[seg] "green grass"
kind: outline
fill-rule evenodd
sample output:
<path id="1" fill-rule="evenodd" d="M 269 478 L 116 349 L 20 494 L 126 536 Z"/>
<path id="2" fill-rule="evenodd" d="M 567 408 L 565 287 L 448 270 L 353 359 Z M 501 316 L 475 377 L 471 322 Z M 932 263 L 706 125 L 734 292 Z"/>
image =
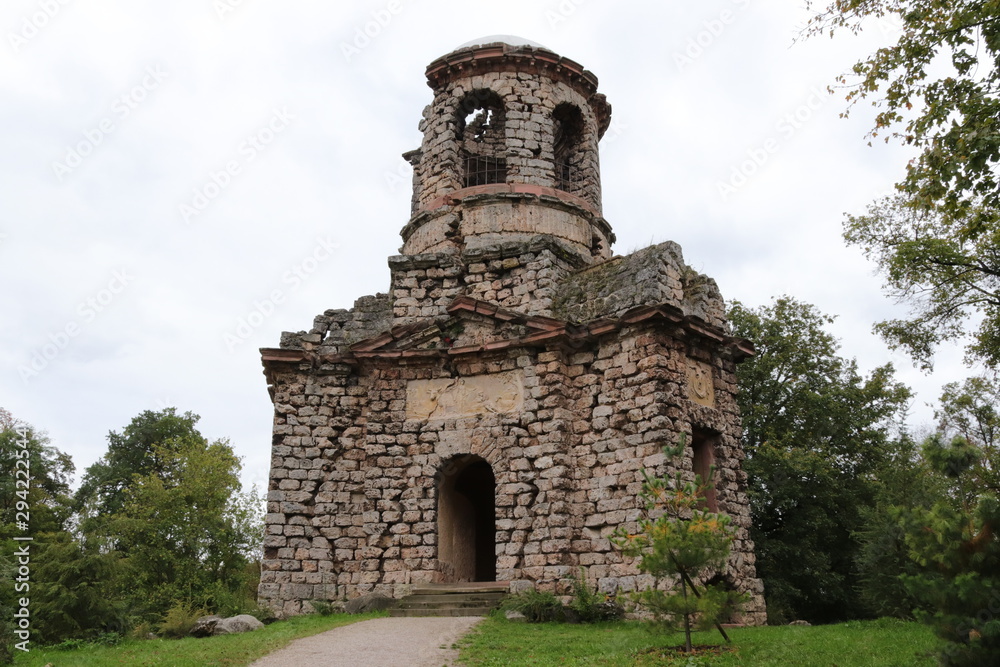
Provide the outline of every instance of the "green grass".
<path id="1" fill-rule="evenodd" d="M 695 666 L 882 667 L 931 667 L 936 664 L 931 654 L 939 645 L 930 630 L 922 625 L 890 619 L 811 627 L 774 627 L 731 629 L 732 650 L 690 657 L 667 651 L 683 642 L 682 634 L 658 635 L 649 631 L 643 623 L 629 621 L 589 625 L 533 624 L 488 617 L 475 631 L 459 642 L 462 664 L 471 666 L 522 665 L 598 665 L 610 667 Z M 19 654 L 15 666 L 41 667 L 50 664 L 54 667 L 159 666 L 182 667 L 243 666 L 295 640 L 347 624 L 386 615 L 379 613 L 362 615 L 301 616 L 273 624 L 258 632 L 201 639 L 130 641 L 114 647 L 89 646 L 69 651 L 35 648 L 28 654 Z M 723 646 L 724 642 L 716 632 L 696 633 L 695 644 Z"/>
<path id="2" fill-rule="evenodd" d="M 255 632 L 198 639 L 128 641 L 113 647 L 89 646 L 68 651 L 51 648 L 32 648 L 28 654 L 19 651 L 14 664 L 19 667 L 41 667 L 50 664 L 54 667 L 162 666 L 179 667 L 242 666 L 283 647 L 295 639 L 310 636 L 341 626 L 386 615 L 384 612 L 358 615 L 341 614 L 328 616 L 311 615 L 297 616 L 285 621 L 277 622 Z"/>
<path id="3" fill-rule="evenodd" d="M 490 618 L 459 643 L 462 664 L 471 666 L 562 665 L 640 666 L 669 665 L 681 667 L 711 666 L 866 667 L 931 667 L 937 663 L 931 654 L 940 645 L 928 627 L 892 619 L 810 627 L 761 627 L 730 630 L 733 650 L 691 657 L 663 651 L 683 644 L 683 634 L 656 635 L 640 622 L 621 622 L 590 625 L 532 624 Z M 695 634 L 694 643 L 702 645 L 724 645 L 721 635 L 714 631 Z"/>

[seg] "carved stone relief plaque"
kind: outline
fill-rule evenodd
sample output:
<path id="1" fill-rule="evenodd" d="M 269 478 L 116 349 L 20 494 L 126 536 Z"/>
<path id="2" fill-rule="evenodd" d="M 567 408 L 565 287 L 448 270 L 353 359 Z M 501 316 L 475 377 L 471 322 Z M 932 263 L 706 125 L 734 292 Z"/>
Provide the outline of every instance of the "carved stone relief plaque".
<path id="1" fill-rule="evenodd" d="M 715 400 L 713 374 L 712 366 L 703 362 L 687 359 L 688 397 L 693 402 L 709 407 L 715 407 Z"/>
<path id="2" fill-rule="evenodd" d="M 524 379 L 522 370 L 500 373 L 448 379 L 414 380 L 407 383 L 407 401 L 406 405 L 407 419 L 423 420 L 464 418 L 492 414 L 509 414 L 521 411 L 524 403 Z"/>

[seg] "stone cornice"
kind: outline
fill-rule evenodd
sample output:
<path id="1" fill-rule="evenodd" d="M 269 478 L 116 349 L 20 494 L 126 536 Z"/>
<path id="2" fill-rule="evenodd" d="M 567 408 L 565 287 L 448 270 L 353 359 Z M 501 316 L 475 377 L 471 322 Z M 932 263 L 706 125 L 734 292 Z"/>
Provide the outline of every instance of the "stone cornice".
<path id="1" fill-rule="evenodd" d="M 451 213 L 454 207 L 461 205 L 467 207 L 503 202 L 533 203 L 563 210 L 582 217 L 606 237 L 611 245 L 615 242 L 616 238 L 610 224 L 584 199 L 558 189 L 522 183 L 511 183 L 474 186 L 454 191 L 431 202 L 413 216 L 400 233 L 405 243 L 414 232 L 430 220 Z"/>
<path id="2" fill-rule="evenodd" d="M 448 81 L 457 76 L 469 76 L 489 71 L 509 70 L 528 73 L 544 73 L 554 79 L 563 81 L 573 86 L 589 97 L 595 93 L 598 87 L 598 78 L 579 63 L 547 49 L 529 46 L 516 46 L 500 42 L 461 48 L 438 58 L 428 65 L 425 72 L 428 85 L 436 91 L 442 88 Z"/>
<path id="3" fill-rule="evenodd" d="M 686 315 L 677 307 L 667 304 L 635 308 L 616 318 L 604 318 L 581 324 L 576 324 L 550 318 L 525 315 L 468 297 L 459 297 L 448 307 L 449 313 L 471 312 L 502 321 L 526 324 L 535 331 L 521 337 L 468 346 L 425 349 L 394 349 L 385 347 L 436 325 L 425 323 L 405 325 L 353 345 L 348 351 L 338 354 L 321 354 L 315 349 L 296 350 L 265 348 L 260 350 L 266 375 L 270 381 L 273 373 L 282 371 L 307 370 L 323 373 L 346 373 L 363 360 L 389 360 L 431 363 L 441 359 L 529 347 L 557 347 L 563 344 L 575 346 L 618 331 L 626 327 L 648 324 L 654 326 L 658 324 L 680 329 L 685 337 L 695 339 L 738 362 L 756 354 L 751 342 L 731 335 L 697 317 Z"/>

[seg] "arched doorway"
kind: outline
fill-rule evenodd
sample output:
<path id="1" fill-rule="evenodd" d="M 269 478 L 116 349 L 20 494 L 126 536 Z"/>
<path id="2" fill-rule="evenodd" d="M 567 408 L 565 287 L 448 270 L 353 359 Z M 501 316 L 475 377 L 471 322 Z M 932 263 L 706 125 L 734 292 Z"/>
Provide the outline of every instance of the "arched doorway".
<path id="1" fill-rule="evenodd" d="M 447 460 L 442 466 L 438 483 L 438 557 L 440 570 L 449 582 L 496 581 L 495 478 L 491 467 L 485 459 L 474 455 L 460 455 Z"/>

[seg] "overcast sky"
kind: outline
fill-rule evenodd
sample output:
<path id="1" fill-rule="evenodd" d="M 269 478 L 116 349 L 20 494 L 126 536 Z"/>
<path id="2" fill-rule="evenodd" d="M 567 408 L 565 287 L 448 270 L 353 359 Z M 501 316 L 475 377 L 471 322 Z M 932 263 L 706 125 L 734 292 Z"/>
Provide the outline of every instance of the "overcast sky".
<path id="1" fill-rule="evenodd" d="M 938 356 L 936 374 L 925 377 L 871 334 L 872 322 L 902 311 L 883 296 L 873 266 L 841 240 L 843 212 L 859 212 L 900 178 L 907 156 L 901 148 L 864 140 L 872 114 L 867 107 L 842 120 L 843 94 L 828 96 L 825 87 L 862 55 L 896 35 L 892 23 L 875 23 L 861 38 L 795 40 L 808 16 L 799 3 L 780 0 L 705 0 L 669 3 L 568 0 L 321 2 L 317 0 L 207 0 L 135 1 L 5 0 L 0 7 L 0 135 L 0 314 L 0 406 L 48 433 L 54 445 L 73 456 L 79 474 L 105 452 L 107 431 L 121 429 L 143 410 L 175 406 L 201 415 L 200 429 L 208 438 L 228 437 L 245 464 L 244 480 L 266 489 L 272 415 L 258 348 L 278 346 L 280 331 L 309 329 L 314 315 L 389 288 L 387 257 L 397 253 L 409 211 L 409 169 L 399 154 L 419 146 L 418 120 L 432 96 L 422 73 L 430 61 L 483 34 L 515 34 L 542 44 L 594 71 L 613 108 L 613 123 L 601 145 L 605 216 L 616 232 L 620 255 L 665 239 L 680 242 L 688 265 L 715 278 L 725 298 L 756 307 L 786 293 L 836 316 L 842 355 L 857 358 L 863 371 L 892 360 L 901 379 L 918 391 L 912 424 L 929 424 L 941 384 L 967 376 L 956 350 Z"/>

